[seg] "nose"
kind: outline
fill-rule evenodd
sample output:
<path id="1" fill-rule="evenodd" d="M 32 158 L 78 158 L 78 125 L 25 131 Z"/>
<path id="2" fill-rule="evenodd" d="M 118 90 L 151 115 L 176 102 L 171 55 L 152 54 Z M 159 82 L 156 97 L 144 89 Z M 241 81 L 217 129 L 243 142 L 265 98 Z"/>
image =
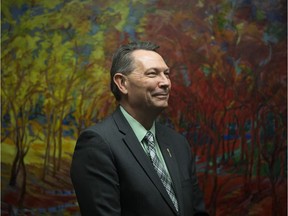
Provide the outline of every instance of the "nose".
<path id="1" fill-rule="evenodd" d="M 167 74 L 161 73 L 161 75 L 159 79 L 160 79 L 159 82 L 159 87 L 162 88 L 167 89 L 168 87 L 168 90 L 171 86 L 171 82 L 169 78 L 169 76 L 165 75 Z"/>

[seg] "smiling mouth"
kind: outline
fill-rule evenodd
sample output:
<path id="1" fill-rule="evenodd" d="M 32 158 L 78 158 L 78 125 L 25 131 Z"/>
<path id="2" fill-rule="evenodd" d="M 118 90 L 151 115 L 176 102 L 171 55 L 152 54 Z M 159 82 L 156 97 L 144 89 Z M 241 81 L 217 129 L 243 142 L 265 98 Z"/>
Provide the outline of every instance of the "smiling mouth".
<path id="1" fill-rule="evenodd" d="M 169 97 L 169 94 L 155 94 L 154 97 L 161 98 L 161 99 L 165 99 Z"/>

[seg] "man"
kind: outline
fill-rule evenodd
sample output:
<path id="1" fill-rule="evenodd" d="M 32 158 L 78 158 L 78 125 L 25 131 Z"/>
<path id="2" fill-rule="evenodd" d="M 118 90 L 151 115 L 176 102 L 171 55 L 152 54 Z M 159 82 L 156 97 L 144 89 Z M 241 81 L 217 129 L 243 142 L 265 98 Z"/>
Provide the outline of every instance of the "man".
<path id="1" fill-rule="evenodd" d="M 84 130 L 78 139 L 72 161 L 71 176 L 82 215 L 107 216 L 121 215 L 126 216 L 177 216 L 208 215 L 205 211 L 204 202 L 198 185 L 195 168 L 195 163 L 191 153 L 190 146 L 185 138 L 171 129 L 155 122 L 157 117 L 168 105 L 169 94 L 171 87 L 169 76 L 170 71 L 162 57 L 156 51 L 159 47 L 149 42 L 135 42 L 120 47 L 114 54 L 110 73 L 111 77 L 111 89 L 119 105 L 113 114 L 101 122 Z"/>

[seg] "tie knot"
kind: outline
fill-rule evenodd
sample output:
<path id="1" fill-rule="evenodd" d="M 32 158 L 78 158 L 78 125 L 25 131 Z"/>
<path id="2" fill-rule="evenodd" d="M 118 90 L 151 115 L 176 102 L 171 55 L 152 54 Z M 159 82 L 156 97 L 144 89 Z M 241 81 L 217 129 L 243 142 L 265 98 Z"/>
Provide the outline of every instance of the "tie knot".
<path id="1" fill-rule="evenodd" d="M 153 145 L 155 145 L 154 138 L 153 134 L 149 131 L 148 130 L 143 140 L 145 142 L 149 145 L 155 146 Z"/>

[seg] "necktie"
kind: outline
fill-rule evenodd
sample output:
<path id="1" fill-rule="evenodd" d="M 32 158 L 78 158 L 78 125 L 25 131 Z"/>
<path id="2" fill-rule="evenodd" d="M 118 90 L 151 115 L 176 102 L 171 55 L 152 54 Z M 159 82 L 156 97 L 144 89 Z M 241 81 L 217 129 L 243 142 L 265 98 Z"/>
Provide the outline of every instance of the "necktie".
<path id="1" fill-rule="evenodd" d="M 148 145 L 147 146 L 148 154 L 151 160 L 155 170 L 157 173 L 168 194 L 178 213 L 178 204 L 174 191 L 172 187 L 172 181 L 169 175 L 164 168 L 164 166 L 160 161 L 156 153 L 155 146 L 154 137 L 153 135 L 149 130 L 143 139 L 144 144 Z"/>

